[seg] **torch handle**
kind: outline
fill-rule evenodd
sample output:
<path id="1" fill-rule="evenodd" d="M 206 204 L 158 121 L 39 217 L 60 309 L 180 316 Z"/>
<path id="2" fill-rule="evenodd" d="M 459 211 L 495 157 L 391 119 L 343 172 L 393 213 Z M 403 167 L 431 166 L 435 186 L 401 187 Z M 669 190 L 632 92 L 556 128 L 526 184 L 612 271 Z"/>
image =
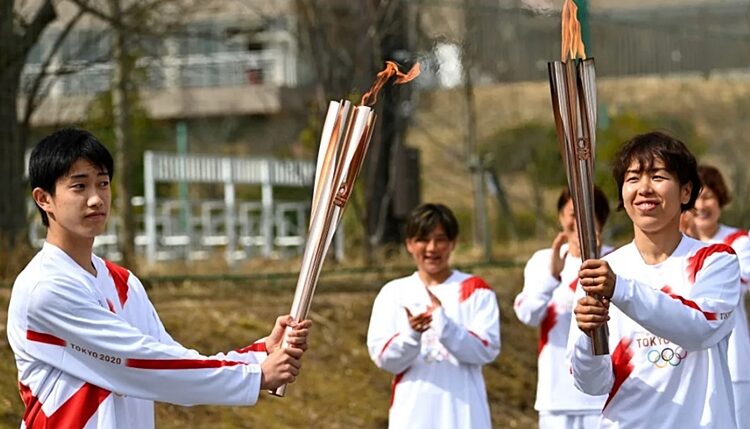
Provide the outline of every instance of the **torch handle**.
<path id="1" fill-rule="evenodd" d="M 608 328 L 606 324 L 604 324 L 595 329 L 591 333 L 593 354 L 597 356 L 605 355 L 609 355 L 608 332 Z M 597 299 L 601 299 L 598 296 Z"/>
<path id="2" fill-rule="evenodd" d="M 280 397 L 284 397 L 287 385 L 285 384 L 281 386 L 279 386 L 276 390 L 272 390 L 268 392 L 274 396 Z"/>

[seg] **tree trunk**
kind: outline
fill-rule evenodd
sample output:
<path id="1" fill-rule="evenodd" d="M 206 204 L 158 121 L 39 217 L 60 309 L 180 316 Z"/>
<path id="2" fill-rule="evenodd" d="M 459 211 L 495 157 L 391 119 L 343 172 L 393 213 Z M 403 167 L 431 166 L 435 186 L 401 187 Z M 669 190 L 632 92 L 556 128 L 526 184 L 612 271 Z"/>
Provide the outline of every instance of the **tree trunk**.
<path id="1" fill-rule="evenodd" d="M 13 266 L 11 254 L 18 254 L 19 246 L 29 246 L 24 237 L 27 230 L 26 204 L 30 193 L 25 185 L 24 166 L 24 157 L 26 142 L 21 140 L 19 136 L 17 101 L 20 84 L 20 77 L 26 57 L 41 33 L 56 17 L 55 9 L 49 0 L 42 3 L 33 17 L 25 26 L 19 28 L 14 11 L 15 1 L 0 1 L 0 8 L 0 276 L 6 276 L 12 271 L 16 272 L 18 267 Z"/>
<path id="2" fill-rule="evenodd" d="M 17 116 L 17 93 L 22 63 L 18 63 L 5 68 L 0 74 L 0 195 L 2 195 L 2 204 L 0 204 L 0 238 L 3 246 L 8 246 L 3 250 L 9 250 L 22 241 L 23 236 L 26 229 L 26 202 L 30 193 L 25 187 L 24 170 L 24 158 L 25 146 L 19 139 Z"/>
<path id="3" fill-rule="evenodd" d="M 115 145 L 115 174 L 113 179 L 117 194 L 115 203 L 119 228 L 118 235 L 118 246 L 122 257 L 121 261 L 123 265 L 131 270 L 135 270 L 135 226 L 131 202 L 131 182 L 130 177 L 132 140 L 131 136 L 130 103 L 129 95 L 131 62 L 128 54 L 127 39 L 125 32 L 119 28 L 113 28 L 115 32 L 113 51 L 114 66 L 112 80 L 112 99 L 114 123 Z M 122 18 L 121 6 L 119 0 L 110 0 L 110 7 L 113 18 L 119 22 Z"/>
<path id="4" fill-rule="evenodd" d="M 403 105 L 410 97 L 411 88 L 408 84 L 403 86 L 385 85 L 378 103 L 382 108 L 378 119 L 379 129 L 374 136 L 366 163 L 366 177 L 367 189 L 365 214 L 370 245 L 374 247 L 386 243 L 399 243 L 403 240 L 402 229 L 405 219 L 396 217 L 393 208 L 393 198 L 396 186 L 396 155 L 406 133 L 407 119 L 404 113 Z M 377 7 L 392 7 L 393 11 L 388 26 L 388 31 L 382 32 L 377 39 L 383 60 L 392 60 L 402 64 L 408 59 L 404 55 L 409 50 L 409 42 L 406 31 L 408 14 L 406 2 L 398 1 L 390 5 L 384 5 L 385 2 L 377 2 Z M 377 72 L 383 67 L 382 59 L 380 64 L 373 64 Z"/>
<path id="5" fill-rule="evenodd" d="M 478 150 L 476 116 L 477 118 L 472 75 L 472 70 L 476 61 L 476 45 L 478 41 L 476 24 L 478 21 L 475 16 L 476 5 L 470 0 L 464 0 L 465 34 L 462 56 L 462 64 L 466 110 L 466 137 L 467 161 L 472 180 L 474 199 L 473 239 L 474 245 L 481 247 L 484 261 L 492 261 L 492 239 L 489 226 L 485 197 L 484 174 L 484 163 L 481 155 Z"/>

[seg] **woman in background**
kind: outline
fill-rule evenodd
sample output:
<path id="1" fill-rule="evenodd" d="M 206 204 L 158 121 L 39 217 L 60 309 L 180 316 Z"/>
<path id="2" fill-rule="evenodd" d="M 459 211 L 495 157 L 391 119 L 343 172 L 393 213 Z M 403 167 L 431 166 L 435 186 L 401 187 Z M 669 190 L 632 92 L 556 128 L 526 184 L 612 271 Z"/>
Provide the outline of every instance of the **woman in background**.
<path id="1" fill-rule="evenodd" d="M 535 408 L 539 413 L 539 429 L 587 429 L 597 427 L 600 413 L 607 396 L 591 396 L 576 390 L 567 363 L 566 350 L 574 300 L 574 295 L 578 282 L 578 271 L 582 262 L 573 204 L 569 190 L 565 188 L 560 194 L 557 202 L 558 218 L 562 230 L 553 241 L 551 247 L 537 251 L 527 263 L 524 272 L 524 288 L 514 301 L 514 309 L 519 320 L 527 326 L 540 327 L 540 336 L 538 348 L 538 378 Z M 594 196 L 597 235 L 599 238 L 610 211 L 608 201 L 603 192 L 597 186 Z M 608 253 L 613 249 L 605 246 L 601 253 Z"/>
<path id="2" fill-rule="evenodd" d="M 742 284 L 740 302 L 735 320 L 736 324 L 729 339 L 728 360 L 735 401 L 735 411 L 738 429 L 750 427 L 750 370 L 740 363 L 750 355 L 750 335 L 748 328 L 745 301 L 750 275 L 750 238 L 746 230 L 728 226 L 720 223 L 721 211 L 731 200 L 731 195 L 718 169 L 712 166 L 700 165 L 698 171 L 703 187 L 695 203 L 695 209 L 684 214 L 682 220 L 682 228 L 685 233 L 704 242 L 711 243 L 723 243 L 732 247 L 739 258 Z"/>

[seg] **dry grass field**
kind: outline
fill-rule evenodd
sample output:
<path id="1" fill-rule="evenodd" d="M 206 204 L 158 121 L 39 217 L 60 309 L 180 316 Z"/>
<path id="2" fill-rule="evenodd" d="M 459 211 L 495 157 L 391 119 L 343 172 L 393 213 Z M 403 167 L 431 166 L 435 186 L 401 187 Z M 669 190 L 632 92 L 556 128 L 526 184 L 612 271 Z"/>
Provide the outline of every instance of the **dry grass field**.
<path id="1" fill-rule="evenodd" d="M 313 305 L 312 318 L 315 324 L 310 349 L 303 362 L 303 373 L 288 390 L 286 398 L 275 398 L 264 393 L 255 407 L 198 406 L 189 408 L 163 404 L 157 405 L 157 427 L 161 429 L 210 428 L 385 428 L 390 390 L 390 375 L 375 368 L 367 355 L 365 341 L 371 306 L 378 289 L 387 278 L 407 274 L 408 271 L 380 273 L 328 274 L 322 278 Z M 152 283 L 148 291 L 170 333 L 181 343 L 207 354 L 235 348 L 266 334 L 276 316 L 288 311 L 296 278 L 254 281 L 250 284 L 231 281 Z M 514 296 L 520 290 L 522 274 L 520 267 L 483 266 L 472 270 L 494 286 L 501 304 L 502 346 L 501 356 L 484 370 L 495 428 L 536 428 L 536 419 L 533 404 L 536 379 L 536 332 L 519 324 L 511 308 Z M 2 333 L 0 339 L 0 428 L 18 428 L 23 410 L 17 388 L 14 361 L 4 333 L 9 288 L 0 290 L 0 318 Z"/>

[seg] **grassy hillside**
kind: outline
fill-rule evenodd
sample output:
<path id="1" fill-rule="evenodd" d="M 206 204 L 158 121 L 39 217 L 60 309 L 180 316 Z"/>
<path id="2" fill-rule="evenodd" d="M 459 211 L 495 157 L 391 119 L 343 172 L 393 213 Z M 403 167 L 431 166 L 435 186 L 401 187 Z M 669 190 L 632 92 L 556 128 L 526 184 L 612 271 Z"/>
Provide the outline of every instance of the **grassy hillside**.
<path id="1" fill-rule="evenodd" d="M 302 376 L 288 389 L 286 398 L 271 397 L 264 393 L 256 407 L 227 407 L 203 406 L 188 408 L 162 404 L 157 406 L 157 426 L 161 429 L 182 428 L 284 428 L 385 428 L 390 390 L 390 376 L 373 365 L 366 353 L 365 338 L 372 302 L 384 278 L 379 274 L 323 277 L 314 301 L 312 317 L 315 323 L 310 352 L 305 357 Z M 277 280 L 239 286 L 228 282 L 164 284 L 154 285 L 149 292 L 168 330 L 179 341 L 204 353 L 212 353 L 235 348 L 267 333 L 276 315 L 288 312 L 295 280 Z M 536 333 L 518 323 L 512 311 L 512 302 L 521 285 L 521 268 L 486 267 L 473 271 L 493 284 L 500 300 L 503 344 L 500 358 L 484 369 L 495 427 L 514 428 L 536 428 L 536 415 L 533 409 L 535 383 Z M 0 428 L 17 428 L 23 411 L 17 388 L 14 362 L 3 331 L 0 341 Z M 0 321 L 4 332 L 9 289 L 1 289 L 0 294 Z"/>

